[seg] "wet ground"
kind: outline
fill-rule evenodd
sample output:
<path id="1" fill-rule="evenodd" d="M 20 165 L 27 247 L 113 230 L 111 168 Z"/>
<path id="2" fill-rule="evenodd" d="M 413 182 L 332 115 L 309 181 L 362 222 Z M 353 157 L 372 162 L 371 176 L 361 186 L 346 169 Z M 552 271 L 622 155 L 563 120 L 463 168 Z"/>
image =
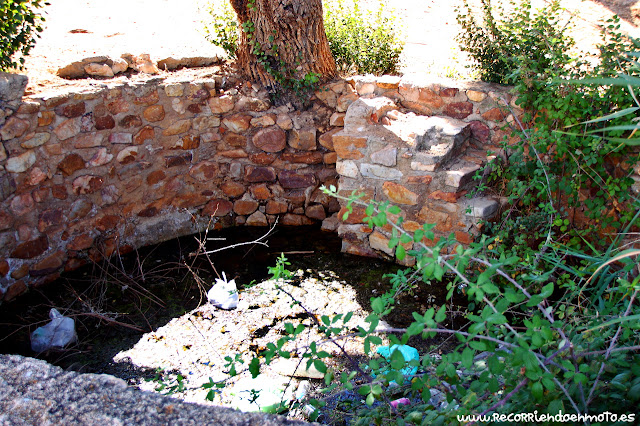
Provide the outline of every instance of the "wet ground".
<path id="1" fill-rule="evenodd" d="M 380 260 L 357 257 L 340 253 L 341 242 L 337 236 L 312 227 L 276 228 L 264 241 L 269 245 L 247 244 L 206 256 L 191 256 L 204 236 L 192 236 L 174 240 L 68 274 L 52 285 L 36 290 L 12 303 L 4 304 L 0 312 L 0 347 L 2 352 L 36 356 L 30 349 L 29 333 L 47 322 L 49 309 L 54 306 L 62 313 L 75 319 L 79 342 L 64 351 L 44 353 L 38 356 L 64 368 L 84 372 L 113 374 L 142 389 L 174 392 L 175 396 L 196 402 L 204 402 L 207 391 L 200 386 L 210 377 L 220 381 L 228 370 L 224 358 L 239 353 L 248 361 L 251 355 L 264 349 L 268 343 L 282 336 L 284 323 L 311 325 L 311 315 L 335 315 L 353 310 L 352 330 L 368 316 L 371 297 L 383 294 L 390 286 L 385 274 L 397 271 L 399 266 Z M 413 310 L 423 314 L 429 307 L 443 304 L 447 288 L 443 282 L 417 287 L 398 298 L 393 313 L 386 320 L 391 327 L 406 327 L 411 323 Z M 236 280 L 240 288 L 240 304 L 235 311 L 220 311 L 206 303 L 206 293 L 215 277 L 214 269 Z M 208 234 L 207 250 L 260 239 L 268 229 L 241 227 Z M 296 273 L 282 288 L 297 298 L 308 311 L 294 305 L 288 295 L 276 289 L 268 277 L 267 268 L 274 265 L 282 252 L 291 264 L 286 268 Z M 408 342 L 424 354 L 451 350 L 456 342 L 439 340 Z M 361 340 L 352 339 L 344 343 L 354 360 L 364 357 Z M 214 403 L 233 405 L 233 392 L 219 392 Z M 272 381 L 285 380 L 282 372 L 268 370 L 264 372 Z M 461 315 L 453 313 L 448 320 L 460 326 Z M 339 358 L 331 365 L 342 369 L 348 360 Z M 320 340 L 322 336 L 310 332 L 305 338 Z M 288 384 L 294 389 L 303 377 Z M 464 310 L 450 305 L 452 312 Z M 320 379 L 311 388 L 319 388 Z M 337 346 L 327 351 L 337 353 Z M 300 351 L 295 345 L 289 349 Z"/>

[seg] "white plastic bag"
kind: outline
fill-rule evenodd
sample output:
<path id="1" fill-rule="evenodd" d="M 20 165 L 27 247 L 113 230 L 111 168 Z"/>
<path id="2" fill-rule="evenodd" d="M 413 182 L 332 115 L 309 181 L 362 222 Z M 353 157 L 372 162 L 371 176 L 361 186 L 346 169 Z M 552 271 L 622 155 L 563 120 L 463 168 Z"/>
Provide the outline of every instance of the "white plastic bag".
<path id="1" fill-rule="evenodd" d="M 53 307 L 49 314 L 51 321 L 44 326 L 37 328 L 31 335 L 31 347 L 33 351 L 40 353 L 52 349 L 61 349 L 77 340 L 77 335 L 75 329 L 75 323 L 73 319 L 62 315 Z"/>
<path id="2" fill-rule="evenodd" d="M 227 310 L 236 308 L 238 304 L 239 298 L 238 292 L 235 280 L 228 281 L 224 272 L 222 273 L 223 279 L 216 279 L 214 284 L 207 294 L 208 302 L 219 308 Z"/>

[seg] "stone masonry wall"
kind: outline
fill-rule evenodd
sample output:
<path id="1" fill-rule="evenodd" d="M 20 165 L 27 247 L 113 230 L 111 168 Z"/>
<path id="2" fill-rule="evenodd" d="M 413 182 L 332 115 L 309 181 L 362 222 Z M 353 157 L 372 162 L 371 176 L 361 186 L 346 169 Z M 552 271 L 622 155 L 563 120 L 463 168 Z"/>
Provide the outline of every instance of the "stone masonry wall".
<path id="1" fill-rule="evenodd" d="M 494 214 L 499 204 L 494 200 L 461 197 L 474 183 L 471 177 L 487 159 L 488 151 L 499 152 L 495 143 L 508 134 L 504 128 L 520 113 L 506 87 L 477 83 L 418 81 L 401 77 L 360 77 L 332 82 L 319 89 L 307 111 L 297 111 L 289 106 L 274 107 L 263 89 L 222 74 L 181 81 L 179 75 L 164 77 L 135 76 L 128 80 L 95 82 L 88 88 L 23 97 L 26 77 L 0 73 L 0 300 L 11 300 L 28 289 L 56 279 L 60 273 L 109 255 L 199 231 L 211 224 L 216 228 L 235 225 L 264 226 L 276 222 L 282 225 L 304 225 L 322 221 L 325 229 L 337 231 L 343 239 L 343 251 L 364 255 L 393 257 L 387 246 L 389 229 L 368 230 L 362 223 L 363 211 L 357 209 L 345 224 L 340 221 L 340 203 L 320 192 L 320 185 L 337 185 L 345 195 L 358 188 L 372 198 L 391 201 L 401 206 L 407 230 L 423 222 L 435 222 L 438 236 L 453 234 L 462 244 L 471 241 L 478 220 Z"/>

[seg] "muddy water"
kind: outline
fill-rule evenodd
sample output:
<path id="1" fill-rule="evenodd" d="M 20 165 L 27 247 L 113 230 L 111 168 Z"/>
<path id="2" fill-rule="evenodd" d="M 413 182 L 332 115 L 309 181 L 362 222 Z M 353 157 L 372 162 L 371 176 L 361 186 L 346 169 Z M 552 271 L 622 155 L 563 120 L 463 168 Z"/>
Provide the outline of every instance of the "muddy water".
<path id="1" fill-rule="evenodd" d="M 240 286 L 260 282 L 268 277 L 267 268 L 274 265 L 278 256 L 283 252 L 290 262 L 289 270 L 303 270 L 305 275 L 318 276 L 322 272 L 331 271 L 342 281 L 354 288 L 360 305 L 367 308 L 372 297 L 383 293 L 391 286 L 383 274 L 395 272 L 399 266 L 380 260 L 358 257 L 340 253 L 341 240 L 334 234 L 323 232 L 318 227 L 279 227 L 263 240 L 268 245 L 246 244 L 206 256 L 190 257 L 198 248 L 197 236 L 185 237 L 143 249 L 129 255 L 90 265 L 63 277 L 45 288 L 35 290 L 13 302 L 4 304 L 0 309 L 0 352 L 36 356 L 30 349 L 29 333 L 47 322 L 49 309 L 53 307 L 76 320 L 78 343 L 64 351 L 39 354 L 41 358 L 64 368 L 86 372 L 113 374 L 135 384 L 142 377 L 153 378 L 154 371 L 111 361 L 114 355 L 131 347 L 144 333 L 155 330 L 204 302 L 203 290 L 193 278 L 192 270 L 205 282 L 205 290 L 209 288 L 217 271 L 235 279 Z M 405 327 L 412 321 L 411 311 L 424 312 L 428 307 L 444 303 L 445 284 L 440 283 L 419 287 L 399 298 L 392 316 L 388 321 L 392 326 Z M 268 229 L 239 227 L 208 234 L 207 250 L 253 241 L 263 236 Z M 439 342 L 421 342 L 427 346 Z"/>

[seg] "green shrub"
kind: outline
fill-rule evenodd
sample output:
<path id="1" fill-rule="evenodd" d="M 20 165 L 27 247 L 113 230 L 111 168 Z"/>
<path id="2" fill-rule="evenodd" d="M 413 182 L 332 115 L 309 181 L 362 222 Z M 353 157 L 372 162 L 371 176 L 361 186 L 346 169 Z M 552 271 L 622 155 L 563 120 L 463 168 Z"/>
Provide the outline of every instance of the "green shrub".
<path id="1" fill-rule="evenodd" d="M 42 30 L 43 16 L 35 12 L 42 7 L 49 4 L 39 0 L 14 0 L 4 1 L 0 2 L 0 71 L 6 71 L 12 69 L 23 69 L 26 55 L 27 56 L 35 44 L 35 39 Z"/>
<path id="2" fill-rule="evenodd" d="M 344 75 L 353 74 L 365 74 L 369 73 L 377 75 L 390 74 L 397 74 L 400 66 L 400 57 L 404 47 L 404 43 L 397 19 L 390 8 L 384 0 L 379 0 L 376 10 L 363 9 L 359 6 L 359 2 L 352 0 L 323 0 L 325 32 L 339 72 Z"/>
<path id="3" fill-rule="evenodd" d="M 538 69 L 548 73 L 555 73 L 567 65 L 567 53 L 573 46 L 574 42 L 566 33 L 566 25 L 561 25 L 560 8 L 560 0 L 554 0 L 546 3 L 544 8 L 536 12 L 532 11 L 531 0 L 511 0 L 511 11 L 506 11 L 500 6 L 494 6 L 491 0 L 479 0 L 482 8 L 482 18 L 480 23 L 475 20 L 471 0 L 463 0 L 462 7 L 457 9 L 457 20 L 463 31 L 458 35 L 457 40 L 462 51 L 468 52 L 477 63 L 473 67 L 484 81 L 506 84 L 510 84 L 521 78 L 530 78 L 521 74 L 520 69 L 527 64 L 535 63 Z"/>
<path id="4" fill-rule="evenodd" d="M 203 21 L 205 38 L 214 45 L 220 47 L 226 52 L 230 59 L 236 59 L 239 39 L 239 27 L 235 13 L 228 0 L 216 0 L 207 4 L 204 9 L 205 13 L 211 16 L 205 21 Z"/>
<path id="5" fill-rule="evenodd" d="M 355 0 L 324 0 L 323 5 L 325 30 L 338 70 L 342 74 L 363 74 L 370 73 L 378 75 L 397 73 L 400 65 L 400 56 L 404 46 L 396 18 L 383 0 L 379 2 L 376 10 L 362 9 Z M 207 21 L 203 22 L 206 38 L 215 45 L 223 48 L 230 58 L 235 58 L 238 46 L 239 26 L 234 12 L 227 0 L 217 0 L 206 6 L 206 11 L 209 16 Z"/>

